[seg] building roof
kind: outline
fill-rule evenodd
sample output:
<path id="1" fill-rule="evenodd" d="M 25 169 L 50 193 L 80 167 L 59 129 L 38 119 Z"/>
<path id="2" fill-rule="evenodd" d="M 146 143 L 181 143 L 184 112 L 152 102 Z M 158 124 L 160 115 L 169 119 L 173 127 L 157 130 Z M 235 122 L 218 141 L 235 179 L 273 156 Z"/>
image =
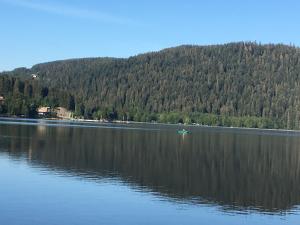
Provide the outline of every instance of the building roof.
<path id="1" fill-rule="evenodd" d="M 37 113 L 46 113 L 50 112 L 50 107 L 39 107 L 37 111 L 39 112 Z"/>
<path id="2" fill-rule="evenodd" d="M 2 101 L 6 99 L 2 96 L 0 96 L 0 101 Z"/>

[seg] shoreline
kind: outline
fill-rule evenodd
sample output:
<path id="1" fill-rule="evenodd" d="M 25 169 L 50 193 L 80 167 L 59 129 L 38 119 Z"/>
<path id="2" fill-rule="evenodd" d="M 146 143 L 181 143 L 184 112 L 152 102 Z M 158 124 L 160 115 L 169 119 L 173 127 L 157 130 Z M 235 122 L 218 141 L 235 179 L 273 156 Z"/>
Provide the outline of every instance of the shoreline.
<path id="1" fill-rule="evenodd" d="M 32 118 L 18 117 L 4 116 L 0 115 L 0 120 L 7 120 L 40 121 L 44 121 L 65 122 L 86 123 L 97 124 L 120 124 L 124 125 L 129 124 L 127 125 L 133 124 L 131 125 L 138 124 L 152 125 L 175 126 L 189 127 L 196 128 L 205 128 L 233 130 L 257 131 L 274 132 L 292 133 L 296 133 L 299 134 L 300 130 L 278 129 L 259 128 L 243 127 L 235 127 L 219 126 L 215 126 L 196 124 L 174 124 L 170 123 L 150 122 L 126 121 L 114 120 L 115 121 L 101 120 L 84 119 L 64 118 Z"/>

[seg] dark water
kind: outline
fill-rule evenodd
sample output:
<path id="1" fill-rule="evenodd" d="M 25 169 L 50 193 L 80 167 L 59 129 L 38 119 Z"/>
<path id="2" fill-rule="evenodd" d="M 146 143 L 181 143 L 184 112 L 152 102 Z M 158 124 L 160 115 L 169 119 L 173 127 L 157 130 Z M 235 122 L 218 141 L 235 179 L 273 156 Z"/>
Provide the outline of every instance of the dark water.
<path id="1" fill-rule="evenodd" d="M 192 133 L 183 137 L 175 133 L 179 126 L 143 125 L 96 125 L 92 123 L 79 123 L 26 120 L 2 120 L 0 122 L 0 224 L 40 225 L 55 224 L 71 225 L 82 224 L 211 224 L 300 224 L 300 134 L 295 132 L 282 132 L 230 129 L 189 127 Z"/>

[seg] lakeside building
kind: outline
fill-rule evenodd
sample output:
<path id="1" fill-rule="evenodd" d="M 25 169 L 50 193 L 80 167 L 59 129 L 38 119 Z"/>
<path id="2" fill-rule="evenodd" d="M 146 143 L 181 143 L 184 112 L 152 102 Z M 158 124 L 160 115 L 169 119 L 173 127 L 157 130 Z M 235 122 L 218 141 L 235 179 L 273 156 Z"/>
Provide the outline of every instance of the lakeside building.
<path id="1" fill-rule="evenodd" d="M 0 104 L 4 103 L 5 99 L 3 96 L 0 96 Z"/>
<path id="2" fill-rule="evenodd" d="M 49 107 L 39 107 L 37 111 L 38 115 L 41 116 L 46 116 L 50 114 L 51 112 L 51 108 Z"/>
<path id="3" fill-rule="evenodd" d="M 55 109 L 56 117 L 63 119 L 69 119 L 73 116 L 72 115 L 71 111 L 68 111 L 66 108 L 60 107 L 58 107 Z"/>

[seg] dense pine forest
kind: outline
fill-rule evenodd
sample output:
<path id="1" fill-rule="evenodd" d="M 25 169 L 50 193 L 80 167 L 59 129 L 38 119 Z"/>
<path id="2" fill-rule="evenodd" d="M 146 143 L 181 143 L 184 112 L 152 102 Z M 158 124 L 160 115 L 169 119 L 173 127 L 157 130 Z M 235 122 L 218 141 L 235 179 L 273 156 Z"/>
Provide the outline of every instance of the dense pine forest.
<path id="1" fill-rule="evenodd" d="M 300 129 L 300 49 L 296 47 L 283 45 L 248 43 L 241 42 L 221 45 L 201 46 L 181 46 L 160 51 L 140 55 L 124 59 L 112 58 L 90 58 L 59 61 L 35 65 L 31 69 L 19 68 L 9 72 L 3 72 L 0 76 L 0 95 L 5 98 L 0 103 L 0 115 L 23 115 L 27 117 L 36 117 L 36 110 L 39 106 L 64 107 L 74 112 L 74 117 L 80 117 L 98 119 L 103 118 L 111 120 L 151 121 L 175 123 L 196 123 L 207 125 Z"/>

